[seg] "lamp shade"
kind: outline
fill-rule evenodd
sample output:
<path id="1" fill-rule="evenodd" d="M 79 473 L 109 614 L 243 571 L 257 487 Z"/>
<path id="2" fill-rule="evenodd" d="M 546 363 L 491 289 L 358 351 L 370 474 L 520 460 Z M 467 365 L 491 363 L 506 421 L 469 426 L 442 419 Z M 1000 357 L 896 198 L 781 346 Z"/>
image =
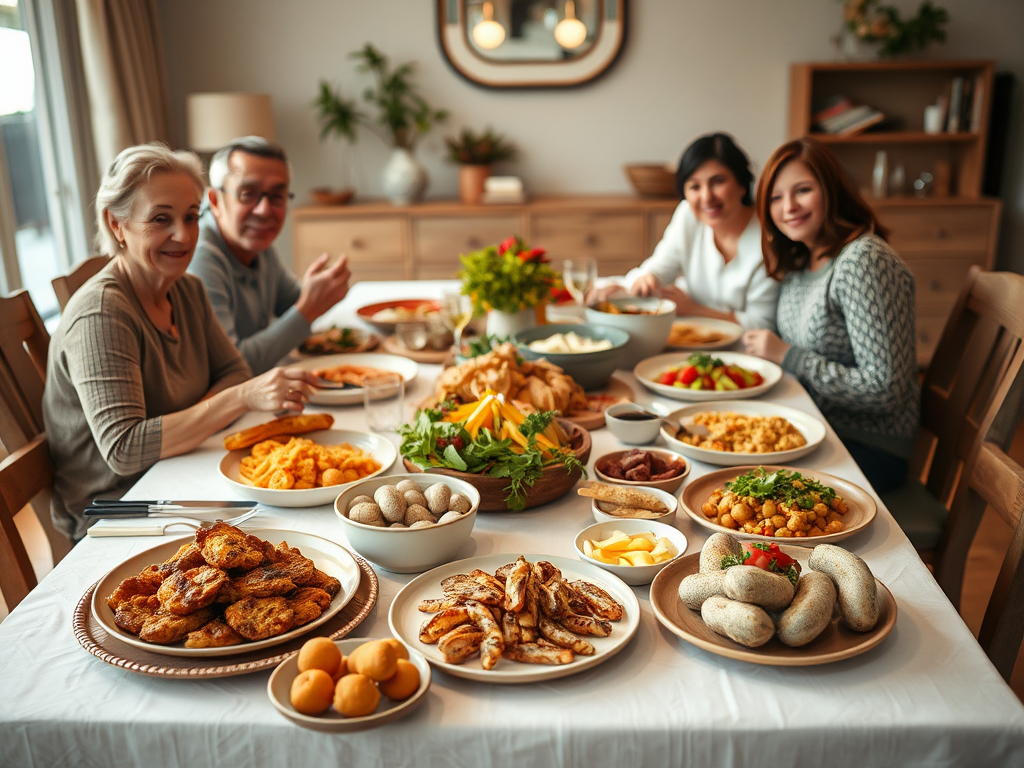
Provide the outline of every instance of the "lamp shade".
<path id="1" fill-rule="evenodd" d="M 188 136 L 190 148 L 199 152 L 215 152 L 236 138 L 256 135 L 273 142 L 275 137 L 271 96 L 266 94 L 232 93 L 193 93 L 187 99 Z"/>

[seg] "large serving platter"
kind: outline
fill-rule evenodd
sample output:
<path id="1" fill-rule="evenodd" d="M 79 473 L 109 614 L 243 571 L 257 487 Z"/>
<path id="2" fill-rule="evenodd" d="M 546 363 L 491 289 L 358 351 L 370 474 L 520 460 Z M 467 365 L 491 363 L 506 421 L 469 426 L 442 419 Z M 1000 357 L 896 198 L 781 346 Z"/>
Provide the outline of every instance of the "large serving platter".
<path id="1" fill-rule="evenodd" d="M 722 488 L 728 482 L 761 466 L 768 472 L 780 469 L 796 472 L 832 488 L 847 502 L 848 512 L 843 517 L 844 530 L 836 533 L 806 538 L 785 538 L 787 544 L 811 547 L 824 543 L 835 543 L 852 535 L 868 526 L 875 518 L 877 507 L 872 495 L 859 486 L 843 479 L 820 471 L 772 465 L 752 465 L 723 469 L 695 478 L 684 488 L 680 498 L 681 507 L 694 522 L 711 532 L 718 533 L 725 532 L 741 539 L 779 542 L 777 538 L 727 529 L 705 516 L 701 510 L 703 504 L 715 489 Z"/>
<path id="2" fill-rule="evenodd" d="M 410 647 L 419 650 L 433 666 L 457 677 L 495 684 L 512 684 L 545 681 L 575 674 L 603 663 L 623 649 L 636 632 L 639 625 L 640 611 L 639 602 L 630 588 L 616 576 L 586 562 L 541 554 L 524 554 L 528 561 L 546 560 L 557 566 L 568 580 L 586 580 L 604 589 L 624 608 L 624 619 L 612 623 L 613 631 L 608 637 L 587 637 L 597 651 L 591 656 L 579 656 L 570 664 L 559 666 L 534 665 L 501 659 L 492 670 L 484 670 L 476 656 L 461 665 L 446 662 L 436 645 L 422 644 L 418 638 L 421 624 L 433 615 L 418 611 L 419 601 L 442 596 L 441 581 L 449 576 L 468 573 L 476 568 L 493 574 L 498 568 L 517 559 L 518 554 L 496 554 L 447 563 L 425 573 L 410 582 L 396 595 L 388 614 L 389 624 L 394 635 Z"/>
<path id="3" fill-rule="evenodd" d="M 661 436 L 669 448 L 691 459 L 720 466 L 739 466 L 767 462 L 778 464 L 787 463 L 810 453 L 822 443 L 827 433 L 824 423 L 819 419 L 801 410 L 769 402 L 753 401 L 720 401 L 713 404 L 688 406 L 672 412 L 664 418 L 675 423 L 692 423 L 693 416 L 702 412 L 730 412 L 753 416 L 779 416 L 790 422 L 805 437 L 806 445 L 790 450 L 767 453 L 731 452 L 719 451 L 693 446 L 676 439 L 670 435 L 664 425 L 661 430 Z"/>
<path id="4" fill-rule="evenodd" d="M 416 378 L 418 371 L 417 362 L 401 356 L 376 353 L 358 353 L 333 355 L 306 358 L 292 365 L 305 370 L 312 371 L 346 365 L 363 366 L 400 374 L 404 379 L 406 388 Z M 349 405 L 362 404 L 364 400 L 363 388 L 353 386 L 339 389 L 319 389 L 309 398 L 309 402 L 318 405 Z"/>
<path id="5" fill-rule="evenodd" d="M 342 546 L 321 537 L 301 532 L 270 529 L 245 531 L 275 545 L 285 541 L 292 547 L 298 547 L 303 555 L 311 559 L 317 568 L 340 581 L 341 589 L 329 606 L 316 620 L 283 634 L 264 640 L 217 648 L 185 648 L 182 644 L 162 645 L 145 642 L 118 627 L 114 621 L 114 613 L 106 603 L 106 599 L 124 579 L 137 575 L 148 566 L 160 563 L 174 555 L 182 545 L 189 542 L 192 537 L 176 538 L 132 556 L 114 568 L 98 582 L 92 595 L 91 608 L 93 615 L 103 630 L 120 641 L 136 648 L 157 654 L 198 659 L 245 654 L 285 643 L 325 623 L 345 607 L 355 594 L 361 579 L 360 568 L 352 554 Z"/>
<path id="6" fill-rule="evenodd" d="M 672 323 L 673 331 L 679 326 L 694 326 L 706 331 L 721 333 L 721 338 L 703 343 L 694 343 L 674 344 L 671 332 L 667 345 L 669 349 L 701 351 L 723 349 L 730 346 L 740 339 L 744 332 L 743 327 L 736 323 L 720 319 L 695 316 L 691 317 L 679 317 Z"/>
<path id="7" fill-rule="evenodd" d="M 377 320 L 373 318 L 382 310 L 395 309 L 416 310 L 422 307 L 426 307 L 428 312 L 440 312 L 440 305 L 437 300 L 422 298 L 383 301 L 357 308 L 357 314 L 360 319 L 388 335 L 394 334 L 398 323 L 393 320 Z M 412 317 L 409 321 L 414 321 L 421 318 Z"/>
<path id="8" fill-rule="evenodd" d="M 651 357 L 641 361 L 634 369 L 634 374 L 641 384 L 657 394 L 674 399 L 695 402 L 710 402 L 751 398 L 756 397 L 767 392 L 781 380 L 783 370 L 774 363 L 754 356 L 733 352 L 715 352 L 714 357 L 720 359 L 727 365 L 736 365 L 748 370 L 760 373 L 763 378 L 762 384 L 744 389 L 722 390 L 695 390 L 684 387 L 677 387 L 658 383 L 657 378 L 670 368 L 685 365 L 690 353 L 682 352 L 672 352 Z"/>
<path id="9" fill-rule="evenodd" d="M 272 506 L 293 508 L 319 506 L 332 503 L 349 484 L 303 489 L 273 489 L 256 487 L 242 479 L 240 472 L 241 460 L 250 454 L 251 448 L 227 452 L 220 462 L 219 471 L 225 482 L 238 494 L 244 498 Z M 397 450 L 393 443 L 379 435 L 359 431 L 328 429 L 298 435 L 321 445 L 338 445 L 347 443 L 368 453 L 381 465 L 379 470 L 359 479 L 363 480 L 386 472 L 394 463 L 397 457 Z"/>
<path id="10" fill-rule="evenodd" d="M 657 575 L 650 588 L 651 605 L 657 619 L 669 631 L 701 649 L 723 657 L 769 666 L 812 666 L 843 660 L 865 653 L 880 644 L 894 627 L 897 616 L 897 605 L 890 591 L 876 579 L 880 608 L 878 622 L 872 630 L 864 633 L 853 631 L 842 625 L 835 610 L 831 622 L 815 640 L 800 648 L 789 647 L 774 637 L 761 648 L 748 648 L 714 632 L 706 626 L 699 611 L 690 610 L 678 597 L 679 584 L 687 576 L 699 571 L 699 552 L 671 563 Z M 809 550 L 798 547 L 783 546 L 783 551 L 797 559 L 806 573 Z"/>

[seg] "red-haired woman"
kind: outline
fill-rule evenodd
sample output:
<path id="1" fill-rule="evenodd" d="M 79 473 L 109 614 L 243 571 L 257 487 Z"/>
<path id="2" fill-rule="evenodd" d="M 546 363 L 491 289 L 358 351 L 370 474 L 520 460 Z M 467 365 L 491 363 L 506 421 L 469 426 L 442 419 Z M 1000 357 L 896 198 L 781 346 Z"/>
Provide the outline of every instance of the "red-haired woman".
<path id="1" fill-rule="evenodd" d="M 919 425 L 919 392 L 915 346 L 914 280 L 909 270 L 884 239 L 887 234 L 832 154 L 814 139 L 802 138 L 783 144 L 769 160 L 758 184 L 756 207 L 761 222 L 763 254 L 770 274 L 782 282 L 777 314 L 778 335 L 766 330 L 751 330 L 743 337 L 747 351 L 778 363 L 799 378 L 877 491 L 898 485 L 906 477 L 908 460 Z"/>

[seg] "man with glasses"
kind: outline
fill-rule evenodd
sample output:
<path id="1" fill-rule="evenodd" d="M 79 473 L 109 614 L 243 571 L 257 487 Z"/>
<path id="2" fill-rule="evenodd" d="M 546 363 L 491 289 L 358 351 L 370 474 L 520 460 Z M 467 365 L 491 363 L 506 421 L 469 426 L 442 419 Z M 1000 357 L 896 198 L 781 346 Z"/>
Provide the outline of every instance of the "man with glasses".
<path id="1" fill-rule="evenodd" d="M 189 270 L 203 281 L 219 321 L 256 375 L 270 369 L 310 334 L 310 324 L 347 295 L 350 274 L 344 254 L 332 265 L 328 253 L 322 254 L 306 271 L 301 285 L 283 265 L 272 245 L 283 227 L 292 194 L 289 190 L 291 170 L 283 149 L 265 139 L 251 136 L 235 140 L 212 156 L 207 206 L 201 215 L 199 240 Z"/>

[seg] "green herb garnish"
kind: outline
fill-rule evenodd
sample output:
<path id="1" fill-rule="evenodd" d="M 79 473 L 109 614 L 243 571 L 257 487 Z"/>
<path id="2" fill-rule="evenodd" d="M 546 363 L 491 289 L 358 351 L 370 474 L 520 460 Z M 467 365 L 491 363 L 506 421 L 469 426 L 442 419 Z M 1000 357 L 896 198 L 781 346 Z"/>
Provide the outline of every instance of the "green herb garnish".
<path id="1" fill-rule="evenodd" d="M 803 509 L 811 509 L 819 501 L 827 505 L 836 498 L 836 491 L 813 479 L 804 477 L 800 472 L 790 472 L 786 470 L 777 470 L 768 474 L 762 466 L 725 484 L 725 489 L 739 496 L 750 496 L 760 500 L 769 499 L 782 502 L 791 507 L 798 506 Z"/>
<path id="2" fill-rule="evenodd" d="M 697 368 L 703 372 L 708 372 L 714 368 L 724 366 L 724 361 L 718 358 L 715 358 L 710 355 L 701 353 L 694 353 L 689 356 L 687 363 Z"/>

